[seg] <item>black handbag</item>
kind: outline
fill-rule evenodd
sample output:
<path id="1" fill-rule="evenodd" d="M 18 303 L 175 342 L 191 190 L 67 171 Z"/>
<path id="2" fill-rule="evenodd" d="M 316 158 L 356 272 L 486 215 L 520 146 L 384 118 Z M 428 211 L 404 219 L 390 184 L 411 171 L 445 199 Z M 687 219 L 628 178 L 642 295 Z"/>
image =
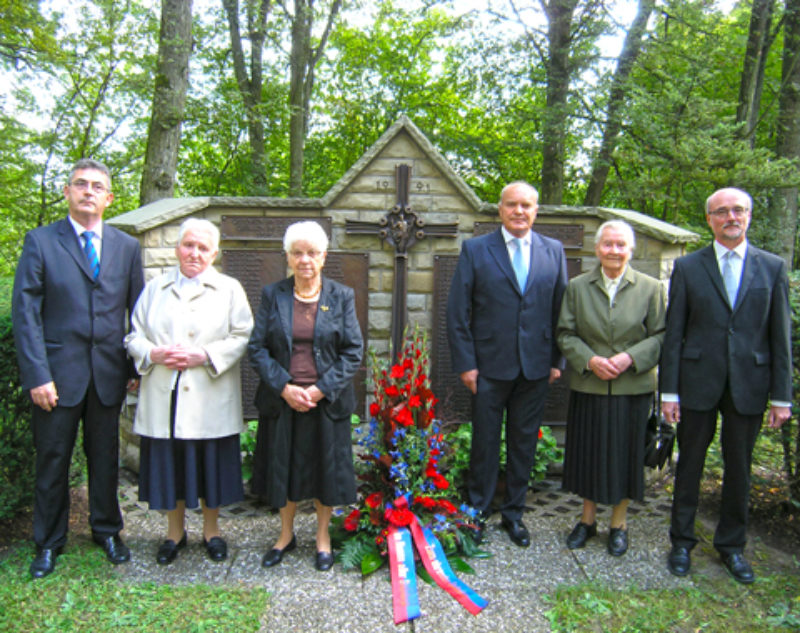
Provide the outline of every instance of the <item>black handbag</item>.
<path id="1" fill-rule="evenodd" d="M 661 469 L 667 462 L 671 461 L 675 440 L 675 428 L 664 419 L 660 411 L 660 398 L 656 397 L 654 401 L 653 409 L 648 419 L 645 436 L 645 457 L 644 462 L 647 467 Z"/>

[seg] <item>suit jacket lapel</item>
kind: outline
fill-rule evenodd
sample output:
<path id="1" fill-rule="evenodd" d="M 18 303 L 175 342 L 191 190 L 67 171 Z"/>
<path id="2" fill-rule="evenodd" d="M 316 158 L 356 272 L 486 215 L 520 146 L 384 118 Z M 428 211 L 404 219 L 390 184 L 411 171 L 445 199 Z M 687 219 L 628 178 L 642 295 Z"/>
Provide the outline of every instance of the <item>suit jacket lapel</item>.
<path id="1" fill-rule="evenodd" d="M 117 237 L 113 231 L 109 230 L 109 226 L 103 226 L 102 246 L 100 256 L 100 265 L 99 278 L 104 277 L 104 271 L 109 270 L 113 267 L 115 258 L 119 253 L 119 247 Z"/>
<path id="2" fill-rule="evenodd" d="M 78 266 L 90 281 L 94 282 L 93 276 L 89 266 L 87 257 L 80 244 L 80 240 L 76 235 L 74 230 L 69 220 L 64 218 L 59 229 L 59 241 L 62 246 L 76 262 Z"/>
<path id="3" fill-rule="evenodd" d="M 332 297 L 330 285 L 325 277 L 322 277 L 322 286 L 315 320 L 314 331 L 314 338 L 315 348 L 319 348 L 318 340 L 321 332 L 325 332 L 328 327 L 328 321 L 332 305 Z"/>
<path id="4" fill-rule="evenodd" d="M 755 275 L 755 271 L 758 267 L 758 254 L 752 246 L 748 245 L 745 257 L 743 263 L 743 268 L 736 300 L 734 307 L 734 311 L 740 306 L 742 299 L 747 291 Z"/>
<path id="5" fill-rule="evenodd" d="M 500 228 L 490 235 L 490 238 L 488 250 L 495 259 L 502 272 L 508 277 L 510 283 L 518 290 L 518 286 L 515 273 L 514 273 L 508 253 L 508 249 L 503 238 Z M 529 274 L 528 279 L 529 284 L 531 275 Z"/>
<path id="6" fill-rule="evenodd" d="M 727 293 L 720 273 L 718 264 L 713 246 L 709 246 L 700 251 L 702 258 L 702 263 L 705 268 L 711 282 L 725 304 L 728 305 Z"/>
<path id="7" fill-rule="evenodd" d="M 293 315 L 293 304 L 294 300 L 293 293 L 293 276 L 282 282 L 279 288 L 276 299 L 282 327 L 287 343 L 287 349 L 291 351 L 292 347 Z"/>

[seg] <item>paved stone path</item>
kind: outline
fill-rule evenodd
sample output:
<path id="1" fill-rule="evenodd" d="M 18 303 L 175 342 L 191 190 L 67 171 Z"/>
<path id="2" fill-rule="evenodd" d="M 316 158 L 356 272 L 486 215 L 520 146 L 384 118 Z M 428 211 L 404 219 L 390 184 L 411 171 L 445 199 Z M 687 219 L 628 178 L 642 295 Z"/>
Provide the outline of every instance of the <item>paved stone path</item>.
<path id="1" fill-rule="evenodd" d="M 691 577 L 679 580 L 666 571 L 670 498 L 662 492 L 648 494 L 644 502 L 632 504 L 629 512 L 630 550 L 619 559 L 606 554 L 609 508 L 599 514 L 599 535 L 582 550 L 568 551 L 563 542 L 580 514 L 581 500 L 558 490 L 556 482 L 544 482 L 538 490 L 529 494 L 524 520 L 532 535 L 532 546 L 524 550 L 513 545 L 499 526 L 499 515 L 492 516 L 484 547 L 494 555 L 488 559 L 467 559 L 477 574 L 460 576 L 490 603 L 478 617 L 469 614 L 439 588 L 418 581 L 422 617 L 406 629 L 419 632 L 458 633 L 481 631 L 525 633 L 550 630 L 544 596 L 561 584 L 596 582 L 621 589 L 631 586 L 642 588 L 674 587 L 693 582 Z M 200 582 L 223 585 L 262 586 L 272 593 L 263 631 L 333 632 L 374 633 L 399 630 L 392 621 L 390 582 L 385 568 L 364 579 L 356 572 L 344 572 L 338 564 L 328 573 L 319 573 L 313 567 L 315 520 L 311 504 L 302 504 L 295 523 L 299 548 L 286 556 L 280 565 L 266 570 L 259 563 L 279 532 L 279 518 L 250 499 L 222 511 L 221 526 L 229 547 L 229 559 L 217 564 L 207 559 L 202 543 L 202 517 L 199 511 L 188 513 L 189 546 L 170 567 L 156 565 L 154 556 L 166 530 L 166 518 L 138 503 L 135 483 L 131 479 L 121 484 L 126 525 L 125 536 L 134 556 L 131 563 L 115 569 L 122 579 L 137 582 L 149 581 L 180 584 Z M 693 574 L 726 575 L 709 544 L 709 530 L 693 556 Z"/>

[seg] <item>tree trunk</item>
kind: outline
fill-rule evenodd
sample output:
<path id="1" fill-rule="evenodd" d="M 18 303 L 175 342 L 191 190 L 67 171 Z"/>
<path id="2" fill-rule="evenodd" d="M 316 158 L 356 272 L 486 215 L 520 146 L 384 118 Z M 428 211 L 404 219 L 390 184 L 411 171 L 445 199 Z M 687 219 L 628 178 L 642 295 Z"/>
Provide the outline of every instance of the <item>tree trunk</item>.
<path id="1" fill-rule="evenodd" d="M 736 122 L 742 124 L 742 136 L 749 139 L 750 147 L 753 148 L 755 143 L 755 128 L 758 120 L 763 83 L 766 58 L 771 42 L 769 35 L 774 7 L 775 0 L 754 0 L 752 5 L 748 37 L 740 84 Z"/>
<path id="2" fill-rule="evenodd" d="M 271 0 L 260 0 L 260 2 L 247 2 L 248 39 L 250 43 L 250 76 L 248 76 L 239 20 L 239 0 L 222 0 L 228 21 L 235 77 L 246 111 L 251 160 L 251 177 L 254 194 L 265 194 L 267 190 L 266 184 L 265 135 L 261 108 L 263 101 L 262 95 L 263 79 L 263 51 L 266 34 L 266 22 L 271 6 Z"/>
<path id="3" fill-rule="evenodd" d="M 782 67 L 782 79 L 779 97 L 779 110 L 776 137 L 776 153 L 778 157 L 793 160 L 800 160 L 800 0 L 786 0 L 784 23 L 784 41 Z M 777 189 L 771 198 L 768 211 L 770 224 L 773 234 L 772 250 L 786 261 L 788 269 L 792 270 L 794 258 L 794 249 L 797 232 L 798 186 Z"/>
<path id="4" fill-rule="evenodd" d="M 622 113 L 628 77 L 641 50 L 642 39 L 656 0 L 639 0 L 636 16 L 626 36 L 613 79 L 609 95 L 606 123 L 600 148 L 593 162 L 591 177 L 584 201 L 585 206 L 599 206 L 611 164 L 611 159 L 616 146 L 618 135 L 621 128 Z"/>
<path id="5" fill-rule="evenodd" d="M 314 17 L 313 4 L 315 0 L 295 0 L 291 26 L 292 39 L 290 57 L 290 90 L 289 97 L 290 119 L 290 167 L 289 190 L 291 196 L 301 196 L 303 192 L 304 166 L 304 147 L 308 129 L 309 107 L 314 81 L 314 71 L 326 45 L 335 18 L 341 7 L 341 0 L 334 0 L 331 5 L 324 31 L 317 46 L 312 48 L 312 32 Z"/>
<path id="6" fill-rule="evenodd" d="M 159 41 L 159 50 L 151 115 L 149 127 L 145 160 L 140 188 L 140 204 L 144 205 L 159 199 L 173 197 L 178 154 L 188 86 L 189 62 L 192 44 L 192 0 L 162 0 L 162 8 Z"/>
<path id="7" fill-rule="evenodd" d="M 542 170 L 541 179 L 540 204 L 561 204 L 563 200 L 563 191 L 565 152 L 565 140 L 567 125 L 567 99 L 570 82 L 570 53 L 571 31 L 573 16 L 578 0 L 551 0 L 548 4 L 543 3 L 548 19 L 548 55 L 547 70 L 546 107 L 543 126 Z"/>

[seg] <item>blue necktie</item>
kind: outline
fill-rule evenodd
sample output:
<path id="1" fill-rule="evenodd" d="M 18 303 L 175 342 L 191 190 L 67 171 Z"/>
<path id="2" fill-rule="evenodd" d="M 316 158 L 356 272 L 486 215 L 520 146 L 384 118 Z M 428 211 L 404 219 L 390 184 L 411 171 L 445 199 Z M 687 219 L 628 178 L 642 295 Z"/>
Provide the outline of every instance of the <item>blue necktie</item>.
<path id="1" fill-rule="evenodd" d="M 723 257 L 723 263 L 722 272 L 723 280 L 728 297 L 730 306 L 734 308 L 738 292 L 738 280 L 734 274 L 731 263 L 731 259 L 737 255 L 732 251 L 728 251 Z"/>
<path id="2" fill-rule="evenodd" d="M 516 249 L 512 259 L 512 265 L 518 281 L 520 289 L 523 291 L 525 290 L 528 274 L 528 269 L 527 269 L 522 251 L 523 245 L 521 238 L 514 238 Z"/>
<path id="3" fill-rule="evenodd" d="M 99 274 L 100 265 L 97 253 L 92 241 L 95 234 L 93 231 L 84 231 L 82 235 L 85 241 L 84 247 L 84 251 L 87 257 L 93 277 L 96 280 Z"/>

